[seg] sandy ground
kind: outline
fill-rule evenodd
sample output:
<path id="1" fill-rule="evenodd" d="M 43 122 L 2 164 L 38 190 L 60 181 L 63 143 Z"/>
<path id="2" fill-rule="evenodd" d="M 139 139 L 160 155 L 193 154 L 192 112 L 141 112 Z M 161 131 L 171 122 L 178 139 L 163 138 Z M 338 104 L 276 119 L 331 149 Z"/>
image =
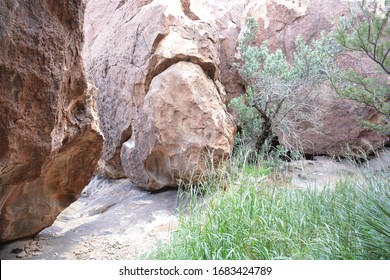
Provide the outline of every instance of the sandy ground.
<path id="1" fill-rule="evenodd" d="M 390 170 L 390 150 L 379 153 L 377 157 L 359 164 L 346 159 L 336 160 L 326 157 L 319 156 L 314 158 L 314 160 L 305 160 L 293 162 L 288 164 L 285 169 L 280 172 L 281 176 L 287 179 L 289 183 L 294 187 L 301 188 L 316 188 L 320 190 L 326 187 L 335 187 L 336 183 L 343 179 L 348 178 L 359 180 L 364 180 L 365 174 L 376 172 L 382 170 Z"/>

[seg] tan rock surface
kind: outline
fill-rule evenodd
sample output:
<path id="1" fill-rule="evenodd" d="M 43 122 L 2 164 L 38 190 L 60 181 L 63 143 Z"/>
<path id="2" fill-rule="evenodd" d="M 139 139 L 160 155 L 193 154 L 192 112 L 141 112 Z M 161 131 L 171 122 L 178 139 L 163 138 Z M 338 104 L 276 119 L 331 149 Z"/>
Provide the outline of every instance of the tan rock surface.
<path id="1" fill-rule="evenodd" d="M 83 41 L 82 31 L 84 7 L 81 0 L 69 1 L 41 1 L 33 4 L 22 1 L 1 1 L 0 6 L 1 19 L 0 24 L 0 170 L 0 242 L 33 235 L 53 223 L 56 217 L 64 208 L 77 199 L 84 186 L 88 184 L 101 152 L 102 138 L 99 131 L 94 104 L 94 97 L 96 90 L 91 86 L 88 90 L 81 58 L 81 45 Z"/>

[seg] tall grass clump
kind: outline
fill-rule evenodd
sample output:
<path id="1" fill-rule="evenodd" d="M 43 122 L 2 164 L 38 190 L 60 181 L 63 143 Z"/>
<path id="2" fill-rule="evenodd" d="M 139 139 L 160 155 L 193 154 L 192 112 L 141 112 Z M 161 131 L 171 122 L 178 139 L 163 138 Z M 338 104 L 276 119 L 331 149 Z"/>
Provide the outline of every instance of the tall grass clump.
<path id="1" fill-rule="evenodd" d="M 359 211 L 360 215 L 355 218 L 361 226 L 361 230 L 358 232 L 358 236 L 362 243 L 362 247 L 365 249 L 364 257 L 370 259 L 390 259 L 390 179 L 389 170 L 374 173 L 376 177 L 370 176 L 368 180 L 370 188 L 361 190 L 363 197 L 365 203 L 360 205 Z"/>
<path id="2" fill-rule="evenodd" d="M 388 172 L 381 175 L 368 176 L 365 181 L 356 181 L 349 179 L 339 182 L 335 188 L 301 190 L 293 188 L 280 187 L 274 181 L 271 186 L 265 178 L 270 175 L 270 169 L 257 163 L 240 164 L 232 159 L 229 168 L 214 173 L 214 181 L 209 183 L 210 191 L 203 191 L 201 196 L 194 186 L 180 189 L 181 212 L 179 216 L 180 226 L 172 235 L 170 245 L 160 245 L 150 258 L 163 259 L 219 260 L 272 259 L 390 259 L 390 176 Z M 207 189 L 208 185 L 206 180 L 203 184 L 203 189 Z M 226 174 L 227 170 L 230 175 L 227 183 Z M 218 188 L 219 183 L 224 188 Z"/>

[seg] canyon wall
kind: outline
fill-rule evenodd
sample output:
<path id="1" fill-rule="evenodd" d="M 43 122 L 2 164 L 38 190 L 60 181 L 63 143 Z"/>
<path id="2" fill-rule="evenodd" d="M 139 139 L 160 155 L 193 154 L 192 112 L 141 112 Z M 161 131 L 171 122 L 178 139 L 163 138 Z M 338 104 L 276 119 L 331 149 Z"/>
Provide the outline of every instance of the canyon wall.
<path id="1" fill-rule="evenodd" d="M 83 39 L 83 27 L 84 5 L 81 0 L 68 1 L 64 0 L 55 1 L 47 0 L 33 2 L 10 0 L 0 1 L 0 175 L 0 242 L 34 235 L 52 223 L 60 212 L 79 197 L 80 193 L 90 180 L 101 153 L 103 139 L 99 131 L 95 102 L 96 88 L 86 82 L 81 55 Z"/>

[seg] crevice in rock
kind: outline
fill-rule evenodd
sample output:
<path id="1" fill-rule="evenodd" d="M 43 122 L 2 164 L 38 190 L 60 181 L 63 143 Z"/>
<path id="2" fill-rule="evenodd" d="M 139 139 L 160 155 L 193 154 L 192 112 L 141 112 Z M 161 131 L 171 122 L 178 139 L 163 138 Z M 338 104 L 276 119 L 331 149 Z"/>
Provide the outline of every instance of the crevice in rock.
<path id="1" fill-rule="evenodd" d="M 131 124 L 124 130 L 123 130 L 120 141 L 120 146 L 125 142 L 126 142 L 131 138 L 132 134 L 132 128 Z"/>
<path id="2" fill-rule="evenodd" d="M 110 158 L 105 160 L 104 167 L 99 171 L 110 178 L 118 179 L 125 178 L 126 176 L 124 172 L 123 168 L 121 164 L 121 153 L 122 145 L 126 142 L 131 138 L 133 133 L 132 126 L 130 123 L 126 128 L 122 130 L 121 136 L 119 142 Z"/>
<path id="3" fill-rule="evenodd" d="M 186 16 L 192 20 L 200 20 L 200 19 L 196 14 L 192 12 L 190 8 L 191 2 L 190 0 L 181 0 L 182 8 L 183 11 Z"/>
<path id="4" fill-rule="evenodd" d="M 309 13 L 305 14 L 301 16 L 296 17 L 293 21 L 292 23 L 295 24 L 297 22 L 298 22 L 303 19 L 309 15 Z"/>
<path id="5" fill-rule="evenodd" d="M 162 62 L 153 63 L 154 59 L 158 60 L 159 58 L 156 56 L 152 56 L 150 65 L 156 65 L 150 69 L 146 76 L 145 85 L 145 90 L 147 93 L 151 82 L 153 78 L 157 76 L 173 65 L 181 61 L 188 62 L 199 65 L 210 79 L 215 80 L 215 74 L 217 70 L 215 65 L 211 62 L 203 62 L 200 58 L 192 56 L 188 56 L 181 54 L 179 54 L 171 58 L 166 59 Z"/>
<path id="6" fill-rule="evenodd" d="M 123 6 L 126 2 L 128 0 L 121 0 L 118 4 L 115 10 L 117 10 Z"/>
<path id="7" fill-rule="evenodd" d="M 152 55 L 156 50 L 161 41 L 168 35 L 164 33 L 159 33 L 158 35 L 157 33 L 155 40 L 154 40 L 152 45 L 149 51 Z M 146 42 L 145 43 L 146 45 Z"/>
<path id="8" fill-rule="evenodd" d="M 287 23 L 282 23 L 282 26 L 274 31 L 277 32 L 277 33 L 283 31 L 287 25 Z"/>

